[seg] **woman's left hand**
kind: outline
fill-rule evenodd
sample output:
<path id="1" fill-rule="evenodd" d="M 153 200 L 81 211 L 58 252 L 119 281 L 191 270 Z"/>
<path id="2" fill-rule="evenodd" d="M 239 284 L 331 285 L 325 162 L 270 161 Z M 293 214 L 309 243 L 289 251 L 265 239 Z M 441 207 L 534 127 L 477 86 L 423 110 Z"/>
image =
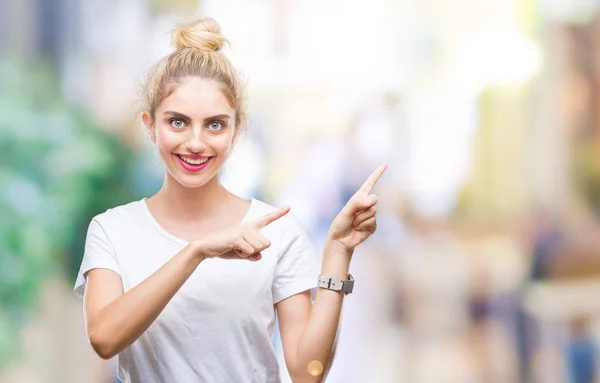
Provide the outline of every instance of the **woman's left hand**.
<path id="1" fill-rule="evenodd" d="M 369 193 L 388 166 L 384 164 L 380 166 L 374 171 L 360 188 L 350 199 L 331 224 L 328 235 L 328 238 L 338 243 L 347 251 L 353 251 L 356 246 L 365 241 L 368 237 L 374 233 L 377 227 L 376 216 L 376 205 L 378 201 L 378 197 Z"/>

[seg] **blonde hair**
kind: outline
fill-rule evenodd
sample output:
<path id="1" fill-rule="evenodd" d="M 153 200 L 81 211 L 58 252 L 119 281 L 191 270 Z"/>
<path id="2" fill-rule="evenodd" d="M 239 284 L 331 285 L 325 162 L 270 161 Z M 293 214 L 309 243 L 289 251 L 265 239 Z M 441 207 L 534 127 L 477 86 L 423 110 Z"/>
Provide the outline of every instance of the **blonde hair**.
<path id="1" fill-rule="evenodd" d="M 158 61 L 149 75 L 144 90 L 144 109 L 149 115 L 151 123 L 154 124 L 156 109 L 164 99 L 174 92 L 177 86 L 187 77 L 197 77 L 214 80 L 222 84 L 222 91 L 231 106 L 236 112 L 236 138 L 245 126 L 246 116 L 245 88 L 238 73 L 221 50 L 228 41 L 221 33 L 221 29 L 218 23 L 212 18 L 206 17 L 191 23 L 179 26 L 172 32 L 172 43 L 176 50 Z"/>

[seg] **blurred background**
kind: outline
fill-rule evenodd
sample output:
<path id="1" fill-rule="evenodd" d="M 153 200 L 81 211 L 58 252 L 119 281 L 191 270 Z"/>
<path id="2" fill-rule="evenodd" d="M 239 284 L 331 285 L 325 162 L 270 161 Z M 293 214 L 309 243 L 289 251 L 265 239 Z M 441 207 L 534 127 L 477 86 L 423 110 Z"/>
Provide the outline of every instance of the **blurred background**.
<path id="1" fill-rule="evenodd" d="M 277 206 L 289 203 L 319 250 L 332 218 L 376 166 L 384 161 L 390 166 L 374 190 L 380 197 L 377 233 L 356 251 L 351 270 L 357 281 L 355 293 L 345 300 L 338 353 L 327 382 L 600 383 L 600 112 L 600 0 L 218 0 L 20 0 L 0 3 L 0 382 L 116 382 L 114 361 L 101 361 L 86 341 L 81 302 L 72 293 L 89 219 L 109 208 L 154 194 L 160 188 L 164 170 L 137 117 L 141 88 L 150 64 L 170 51 L 169 33 L 175 24 L 208 15 L 217 19 L 233 45 L 227 55 L 247 77 L 251 116 L 250 127 L 223 172 L 223 183 L 240 196 L 258 198 Z M 284 367 L 283 382 L 290 382 Z"/>

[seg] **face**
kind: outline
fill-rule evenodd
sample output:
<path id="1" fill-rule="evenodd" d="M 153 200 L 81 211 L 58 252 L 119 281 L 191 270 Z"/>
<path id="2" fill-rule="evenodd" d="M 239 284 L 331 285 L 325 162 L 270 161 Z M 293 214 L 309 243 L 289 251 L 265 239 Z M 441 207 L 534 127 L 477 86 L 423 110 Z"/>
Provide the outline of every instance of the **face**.
<path id="1" fill-rule="evenodd" d="M 235 134 L 235 110 L 228 102 L 221 90 L 221 84 L 213 80 L 197 78 L 188 78 L 178 85 L 174 92 L 164 99 L 155 111 L 155 122 L 153 127 L 150 123 L 150 117 L 147 113 L 143 114 L 143 119 L 153 141 L 156 145 L 160 157 L 165 166 L 169 176 L 185 187 L 195 188 L 202 186 L 215 177 L 229 155 Z"/>

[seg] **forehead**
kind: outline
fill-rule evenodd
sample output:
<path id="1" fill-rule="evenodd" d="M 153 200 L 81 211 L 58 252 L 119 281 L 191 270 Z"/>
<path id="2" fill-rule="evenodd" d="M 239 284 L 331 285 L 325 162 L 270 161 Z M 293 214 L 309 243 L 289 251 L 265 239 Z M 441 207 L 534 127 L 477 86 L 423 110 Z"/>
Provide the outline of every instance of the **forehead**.
<path id="1" fill-rule="evenodd" d="M 161 102 L 157 112 L 161 113 L 167 110 L 180 112 L 191 117 L 203 117 L 207 115 L 226 114 L 233 115 L 235 111 L 229 104 L 223 93 L 221 84 L 214 80 L 191 77 L 183 80 L 180 84 L 176 86 L 173 92 Z"/>

